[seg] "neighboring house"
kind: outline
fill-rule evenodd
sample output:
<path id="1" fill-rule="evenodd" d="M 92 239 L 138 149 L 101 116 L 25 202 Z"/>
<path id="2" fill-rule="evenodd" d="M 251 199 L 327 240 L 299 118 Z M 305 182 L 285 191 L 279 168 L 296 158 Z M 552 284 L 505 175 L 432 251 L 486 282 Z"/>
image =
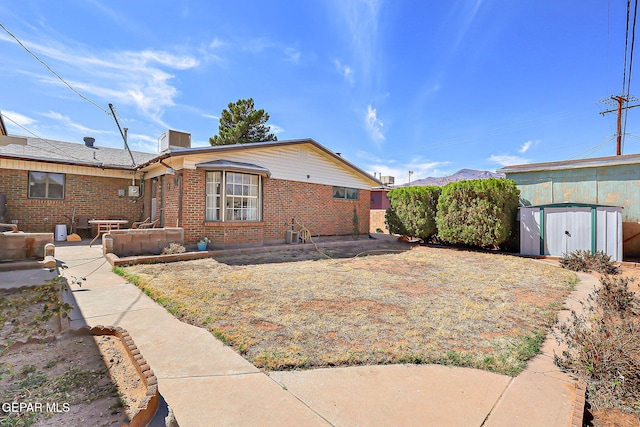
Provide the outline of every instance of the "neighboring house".
<path id="1" fill-rule="evenodd" d="M 66 224 L 76 206 L 76 214 L 103 219 L 125 219 L 131 222 L 146 218 L 158 219 L 161 226 L 185 228 L 185 244 L 192 244 L 204 237 L 210 238 L 213 247 L 230 247 L 282 242 L 293 221 L 297 230 L 302 223 L 314 235 L 350 235 L 353 231 L 353 211 L 357 212 L 361 234 L 369 229 L 370 188 L 380 184 L 377 180 L 346 160 L 311 139 L 209 147 L 190 148 L 190 134 L 170 131 L 165 134 L 162 154 L 133 153 L 136 165 L 126 150 L 87 146 L 79 144 L 31 139 L 26 147 L 10 145 L 0 148 L 0 194 L 7 194 L 7 220 L 18 220 L 19 228 L 26 231 L 53 231 L 56 224 Z"/>
<path id="2" fill-rule="evenodd" d="M 565 203 L 577 203 L 593 205 L 622 207 L 622 225 L 623 253 L 625 258 L 640 258 L 640 154 L 627 155 L 587 159 L 511 166 L 502 168 L 498 172 L 505 173 L 507 178 L 515 181 L 520 189 L 522 202 L 525 206 L 532 205 L 536 206 Z"/>
<path id="3" fill-rule="evenodd" d="M 383 186 L 384 187 L 375 187 L 371 189 L 370 224 L 370 232 L 376 232 L 381 229 L 384 233 L 388 231 L 385 221 L 386 210 L 390 207 L 390 202 L 387 195 L 391 188 Z"/>

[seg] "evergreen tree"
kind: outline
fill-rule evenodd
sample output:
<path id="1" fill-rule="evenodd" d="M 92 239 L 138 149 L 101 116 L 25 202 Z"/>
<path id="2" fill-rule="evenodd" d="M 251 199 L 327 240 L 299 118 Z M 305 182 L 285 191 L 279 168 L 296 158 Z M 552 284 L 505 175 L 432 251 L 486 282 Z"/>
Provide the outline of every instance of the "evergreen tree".
<path id="1" fill-rule="evenodd" d="M 270 128 L 266 123 L 269 119 L 269 114 L 262 109 L 256 111 L 253 99 L 240 99 L 236 102 L 228 103 L 228 109 L 223 110 L 221 114 L 218 134 L 208 139 L 211 145 L 221 145 L 251 143 L 266 141 L 277 141 L 277 137 L 272 133 L 270 133 Z"/>

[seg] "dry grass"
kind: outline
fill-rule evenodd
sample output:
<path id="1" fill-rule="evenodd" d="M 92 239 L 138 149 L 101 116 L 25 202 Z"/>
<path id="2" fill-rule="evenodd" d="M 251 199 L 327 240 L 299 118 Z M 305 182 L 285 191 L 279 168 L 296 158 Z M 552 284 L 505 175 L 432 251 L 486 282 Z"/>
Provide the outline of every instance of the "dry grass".
<path id="1" fill-rule="evenodd" d="M 517 257 L 457 250 L 418 247 L 405 252 L 336 260 L 328 259 L 246 265 L 231 265 L 212 259 L 127 267 L 123 273 L 182 320 L 204 327 L 234 348 L 257 366 L 268 370 L 312 367 L 394 363 L 440 363 L 477 367 L 514 376 L 522 370 L 527 359 L 535 355 L 559 308 L 577 279 L 574 273 L 549 265 Z M 305 253 L 282 253 L 280 259 L 304 258 Z"/>

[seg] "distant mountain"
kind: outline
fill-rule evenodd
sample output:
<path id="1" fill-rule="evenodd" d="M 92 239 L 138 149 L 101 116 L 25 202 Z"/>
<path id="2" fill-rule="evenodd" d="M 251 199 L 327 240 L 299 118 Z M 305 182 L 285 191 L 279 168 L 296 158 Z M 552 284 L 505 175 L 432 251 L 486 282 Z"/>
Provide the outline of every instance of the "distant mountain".
<path id="1" fill-rule="evenodd" d="M 451 182 L 455 182 L 463 180 L 483 179 L 490 178 L 505 178 L 504 174 L 490 172 L 488 171 L 481 171 L 469 169 L 462 169 L 452 175 L 441 177 L 429 177 L 422 179 L 411 181 L 410 185 L 413 186 L 431 186 L 429 185 L 442 186 Z M 405 187 L 407 184 L 403 184 Z"/>

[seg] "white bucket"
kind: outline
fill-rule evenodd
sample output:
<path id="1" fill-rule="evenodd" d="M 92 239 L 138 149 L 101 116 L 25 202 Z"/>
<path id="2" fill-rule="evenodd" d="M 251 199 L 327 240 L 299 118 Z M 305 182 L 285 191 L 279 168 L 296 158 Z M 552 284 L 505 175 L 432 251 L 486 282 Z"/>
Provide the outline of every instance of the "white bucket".
<path id="1" fill-rule="evenodd" d="M 67 226 L 64 224 L 57 224 L 55 228 L 55 241 L 66 241 L 67 235 Z"/>

